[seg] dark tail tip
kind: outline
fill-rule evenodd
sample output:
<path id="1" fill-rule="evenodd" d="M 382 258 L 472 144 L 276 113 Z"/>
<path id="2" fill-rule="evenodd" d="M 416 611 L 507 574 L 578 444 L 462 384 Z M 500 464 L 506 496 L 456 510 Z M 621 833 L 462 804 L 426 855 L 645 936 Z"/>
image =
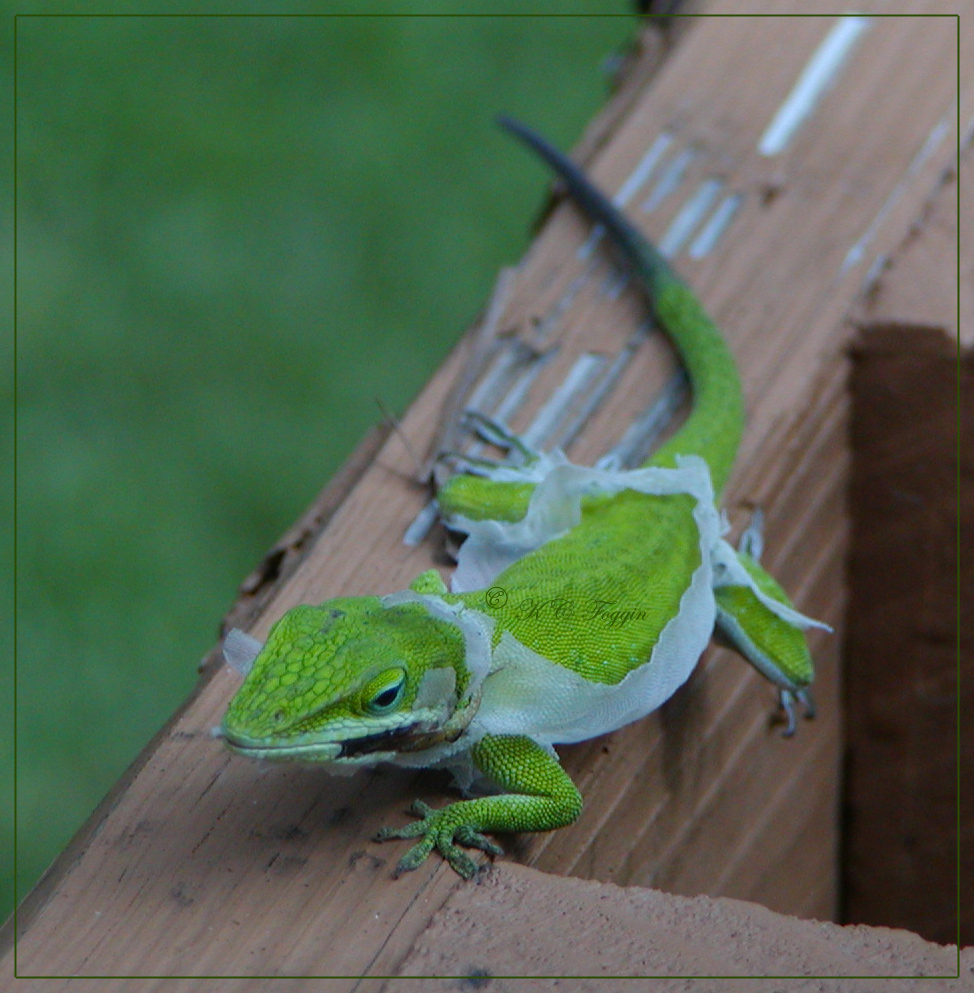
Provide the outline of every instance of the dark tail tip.
<path id="1" fill-rule="evenodd" d="M 529 146 L 537 150 L 544 147 L 547 151 L 548 142 L 540 136 L 540 134 L 530 127 L 517 119 L 502 113 L 495 116 L 495 122 L 499 127 L 521 139 Z"/>

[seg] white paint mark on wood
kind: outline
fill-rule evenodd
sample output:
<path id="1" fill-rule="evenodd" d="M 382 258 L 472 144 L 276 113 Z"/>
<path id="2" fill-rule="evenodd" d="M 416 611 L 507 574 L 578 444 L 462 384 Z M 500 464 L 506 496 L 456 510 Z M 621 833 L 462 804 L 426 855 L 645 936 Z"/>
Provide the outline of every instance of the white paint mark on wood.
<path id="1" fill-rule="evenodd" d="M 689 256 L 695 259 L 704 257 L 713 250 L 737 213 L 743 201 L 743 195 L 739 193 L 733 193 L 725 197 L 718 206 L 690 246 L 688 252 Z"/>
<path id="2" fill-rule="evenodd" d="M 835 81 L 857 42 L 871 22 L 869 17 L 850 14 L 840 18 L 826 36 L 806 64 L 792 89 L 780 106 L 758 143 L 758 151 L 768 157 L 781 153 L 790 143 L 796 132 L 815 109 L 826 91 Z"/>
<path id="3" fill-rule="evenodd" d="M 694 193 L 688 198 L 659 241 L 658 248 L 663 257 L 671 258 L 680 250 L 712 208 L 725 185 L 722 179 L 711 177 L 701 182 Z"/>

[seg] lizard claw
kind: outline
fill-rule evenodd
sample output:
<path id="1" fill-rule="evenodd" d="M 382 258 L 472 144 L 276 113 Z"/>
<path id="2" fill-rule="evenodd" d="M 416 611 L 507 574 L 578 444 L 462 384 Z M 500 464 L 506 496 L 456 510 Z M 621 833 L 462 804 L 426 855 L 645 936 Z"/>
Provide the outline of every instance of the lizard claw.
<path id="1" fill-rule="evenodd" d="M 792 737 L 796 730 L 796 712 L 795 701 L 800 702 L 804 707 L 804 715 L 807 720 L 815 717 L 815 706 L 808 687 L 801 690 L 795 691 L 784 689 L 780 690 L 780 706 L 784 713 L 788 724 L 782 732 L 783 737 Z"/>
<path id="2" fill-rule="evenodd" d="M 475 831 L 468 826 L 462 826 L 454 833 L 454 839 L 457 843 L 466 847 L 476 848 L 494 856 L 504 854 L 503 848 L 488 838 L 484 834 Z"/>

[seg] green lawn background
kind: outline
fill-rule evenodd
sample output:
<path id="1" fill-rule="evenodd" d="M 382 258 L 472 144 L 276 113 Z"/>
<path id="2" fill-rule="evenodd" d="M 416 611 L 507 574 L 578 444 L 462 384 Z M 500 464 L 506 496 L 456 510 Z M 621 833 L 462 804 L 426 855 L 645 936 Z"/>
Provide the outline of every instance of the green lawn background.
<path id="1" fill-rule="evenodd" d="M 481 308 L 500 266 L 518 260 L 543 191 L 541 169 L 491 124 L 498 110 L 516 114 L 568 147 L 604 100 L 606 62 L 635 29 L 623 0 L 586 0 L 584 11 L 609 16 L 521 16 L 517 0 L 490 0 L 488 17 L 391 17 L 403 5 L 371 3 L 369 17 L 20 16 L 16 26 L 17 114 L 17 747 L 18 891 L 21 898 L 115 780 L 193 687 L 197 661 L 214 643 L 217 624 L 239 583 L 379 418 L 375 399 L 402 411 Z M 2 804 L 0 917 L 14 906 L 13 807 Z M 13 677 L 10 665 L 0 669 L 2 698 L 10 700 Z M 4 53 L 13 54 L 13 31 L 3 34 Z M 565 12 L 560 3 L 531 8 Z"/>

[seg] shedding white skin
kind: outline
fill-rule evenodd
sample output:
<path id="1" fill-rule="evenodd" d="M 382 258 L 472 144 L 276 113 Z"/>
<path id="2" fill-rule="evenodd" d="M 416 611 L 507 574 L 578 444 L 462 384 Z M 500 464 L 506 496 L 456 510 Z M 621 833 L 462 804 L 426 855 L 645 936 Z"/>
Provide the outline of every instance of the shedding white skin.
<path id="1" fill-rule="evenodd" d="M 729 584 L 746 586 L 776 615 L 795 627 L 827 627 L 767 595 L 760 589 L 722 536 L 728 527 L 715 508 L 710 473 L 705 461 L 696 456 L 679 457 L 676 468 L 651 467 L 629 471 L 604 470 L 572 465 L 559 452 L 523 470 L 504 467 L 489 473 L 492 479 L 537 482 L 526 516 L 518 522 L 476 521 L 456 516 L 449 524 L 470 534 L 461 548 L 453 584 L 455 593 L 487 587 L 511 563 L 579 524 L 583 497 L 629 489 L 653 495 L 684 494 L 693 497 L 701 561 L 681 599 L 679 610 L 665 625 L 649 659 L 614 685 L 596 683 L 541 656 L 505 631 L 494 652 L 479 709 L 465 735 L 471 742 L 484 734 L 522 734 L 550 749 L 552 744 L 577 742 L 613 731 L 657 709 L 686 681 L 712 636 L 717 612 L 714 588 Z"/>
<path id="2" fill-rule="evenodd" d="M 776 615 L 793 626 L 801 629 L 818 628 L 831 632 L 831 626 L 802 614 L 793 608 L 769 596 L 760 589 L 753 578 L 741 563 L 736 552 L 728 542 L 721 540 L 711 552 L 714 569 L 714 586 L 718 588 L 724 586 L 742 586 L 749 587 L 763 604 Z"/>
<path id="3" fill-rule="evenodd" d="M 654 711 L 686 681 L 710 638 L 716 618 L 711 552 L 720 544 L 723 524 L 715 508 L 709 469 L 700 457 L 681 458 L 675 468 L 652 467 L 630 471 L 603 470 L 572 465 L 559 453 L 546 459 L 543 473 L 523 519 L 515 523 L 453 519 L 450 524 L 470 533 L 461 549 L 453 586 L 454 592 L 487 587 L 508 565 L 579 524 L 583 497 L 631 489 L 652 495 L 685 494 L 693 498 L 701 561 L 681 599 L 679 610 L 665 625 L 648 659 L 614 685 L 593 682 L 520 643 L 510 632 L 504 632 L 494 651 L 479 708 L 464 736 L 470 745 L 485 734 L 524 735 L 550 750 L 553 744 L 577 742 L 613 731 Z M 524 472 L 507 468 L 491 474 L 492 478 L 538 481 L 537 463 Z"/>
<path id="4" fill-rule="evenodd" d="M 610 495 L 629 489 L 652 495 L 686 494 L 697 502 L 694 512 L 704 553 L 720 538 L 723 528 L 715 507 L 709 469 L 705 461 L 697 456 L 679 457 L 676 468 L 651 467 L 632 470 L 609 470 L 574 465 L 560 452 L 554 452 L 523 469 L 501 466 L 486 473 L 491 480 L 536 483 L 527 511 L 520 521 L 474 520 L 456 514 L 447 521 L 450 527 L 467 533 L 468 537 L 461 547 L 451 587 L 454 592 L 465 592 L 487 587 L 507 567 L 547 542 L 564 534 L 581 522 L 581 501 L 587 496 Z"/>
<path id="5" fill-rule="evenodd" d="M 626 471 L 575 466 L 557 452 L 525 468 L 500 467 L 489 472 L 493 479 L 537 482 L 526 516 L 516 523 L 453 517 L 449 524 L 469 534 L 460 551 L 451 589 L 458 593 L 487 588 L 504 569 L 550 540 L 564 534 L 581 521 L 581 501 L 589 495 L 617 493 L 627 488 L 652 495 L 687 494 L 696 501 L 692 514 L 697 527 L 701 560 L 680 600 L 679 610 L 664 626 L 648 660 L 613 685 L 594 682 L 530 649 L 506 630 L 492 651 L 493 618 L 462 603 L 447 603 L 440 595 L 406 590 L 381 598 L 387 608 L 406 603 L 422 604 L 432 617 L 458 627 L 465 643 L 465 665 L 471 676 L 465 699 L 479 698 L 475 715 L 459 737 L 418 752 L 371 754 L 353 762 L 328 763 L 331 772 L 348 772 L 359 766 L 384 761 L 408 767 L 446 767 L 453 772 L 460 786 L 466 789 L 477 776 L 468 752 L 485 735 L 524 735 L 551 752 L 553 744 L 577 742 L 609 733 L 656 710 L 686 681 L 713 634 L 717 611 L 714 588 L 723 585 L 745 585 L 775 614 L 795 627 L 827 627 L 763 593 L 740 562 L 734 549 L 722 538 L 728 526 L 716 510 L 709 468 L 704 460 L 695 456 L 679 457 L 675 468 L 652 467 Z M 261 646 L 257 640 L 234 629 L 224 642 L 224 655 L 234 668 L 245 674 Z"/>
<path id="6" fill-rule="evenodd" d="M 745 585 L 775 614 L 796 627 L 832 629 L 763 593 L 737 558 L 737 553 L 722 537 L 729 527 L 716 509 L 709 467 L 699 456 L 678 456 L 676 468 L 651 467 L 632 470 L 615 470 L 575 466 L 560 452 L 553 452 L 524 468 L 501 466 L 484 473 L 495 481 L 530 482 L 537 484 L 524 517 L 519 521 L 474 520 L 458 515 L 450 518 L 448 525 L 469 535 L 461 547 L 451 585 L 452 592 L 464 592 L 488 587 L 500 572 L 525 555 L 576 526 L 581 521 L 581 501 L 585 496 L 616 493 L 629 489 L 653 495 L 686 494 L 697 500 L 694 515 L 698 528 L 702 557 L 710 559 L 714 586 Z"/>

